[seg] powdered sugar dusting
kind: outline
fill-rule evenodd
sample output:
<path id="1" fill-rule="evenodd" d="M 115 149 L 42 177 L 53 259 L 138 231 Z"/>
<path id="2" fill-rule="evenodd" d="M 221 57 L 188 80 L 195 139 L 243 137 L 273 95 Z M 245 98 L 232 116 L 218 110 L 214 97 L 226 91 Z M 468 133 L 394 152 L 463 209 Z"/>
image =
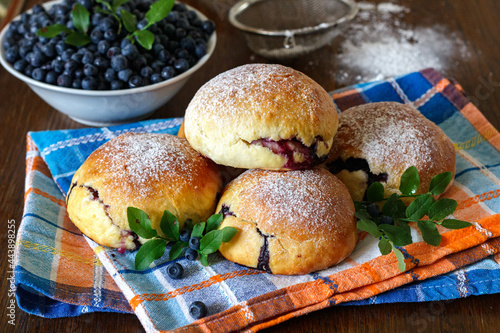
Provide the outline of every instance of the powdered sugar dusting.
<path id="1" fill-rule="evenodd" d="M 104 175 L 108 175 L 109 181 L 106 185 L 119 188 L 122 192 L 117 195 L 128 194 L 140 198 L 144 198 L 148 196 L 157 195 L 158 185 L 183 176 L 184 183 L 191 183 L 195 186 L 194 180 L 197 175 L 197 170 L 193 166 L 193 161 L 202 157 L 190 147 L 187 141 L 170 135 L 162 134 L 134 134 L 130 133 L 114 139 L 98 149 L 101 159 L 95 162 L 98 172 Z"/>
<path id="2" fill-rule="evenodd" d="M 240 194 L 242 202 L 246 202 L 245 209 L 254 212 L 266 212 L 261 215 L 262 220 L 256 221 L 259 226 L 265 226 L 265 231 L 271 233 L 282 225 L 298 234 L 309 234 L 322 233 L 318 229 L 322 230 L 335 228 L 336 225 L 332 215 L 339 209 L 347 209 L 340 205 L 336 196 L 332 195 L 335 191 L 331 176 L 324 169 L 280 172 L 266 171 L 249 171 L 263 173 L 259 180 Z"/>
<path id="3" fill-rule="evenodd" d="M 431 67 L 441 71 L 469 57 L 467 47 L 461 36 L 449 31 L 445 26 L 436 24 L 431 27 L 420 26 L 408 27 L 403 19 L 411 11 L 408 7 L 390 2 L 376 4 L 365 2 L 358 3 L 360 10 L 355 20 L 349 24 L 349 28 L 343 35 L 344 39 L 341 43 L 338 58 L 340 70 L 336 74 L 336 82 L 344 85 L 375 80 L 379 80 Z"/>
<path id="4" fill-rule="evenodd" d="M 414 165 L 418 167 L 431 164 L 433 159 L 436 155 L 436 134 L 431 129 L 430 122 L 426 119 L 416 110 L 404 105 L 406 111 L 402 112 L 402 105 L 397 103 L 376 103 L 359 106 L 342 113 L 340 117 L 338 134 L 342 146 L 352 146 L 357 148 L 369 162 L 375 161 L 379 164 L 398 165 L 402 163 L 408 166 Z M 338 144 L 334 138 L 334 144 Z"/>

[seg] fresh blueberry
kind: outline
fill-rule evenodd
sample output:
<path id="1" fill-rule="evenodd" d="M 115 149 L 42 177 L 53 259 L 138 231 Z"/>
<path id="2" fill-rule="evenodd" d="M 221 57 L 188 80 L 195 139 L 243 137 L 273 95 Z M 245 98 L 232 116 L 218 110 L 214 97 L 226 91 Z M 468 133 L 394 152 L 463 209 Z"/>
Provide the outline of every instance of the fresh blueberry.
<path id="1" fill-rule="evenodd" d="M 105 32 L 114 27 L 114 20 L 109 17 L 104 17 L 99 23 L 99 29 L 103 32 Z"/>
<path id="2" fill-rule="evenodd" d="M 24 74 L 29 77 L 33 76 L 32 75 L 32 72 L 34 68 L 32 65 L 28 64 L 29 65 L 25 66 L 24 70 Z"/>
<path id="3" fill-rule="evenodd" d="M 132 44 L 128 44 L 123 47 L 121 51 L 122 55 L 126 56 L 129 60 L 133 60 L 137 58 L 139 56 L 139 52 L 136 46 Z"/>
<path id="4" fill-rule="evenodd" d="M 83 6 L 88 10 L 91 10 L 93 5 L 93 1 L 91 0 L 77 0 L 77 2 Z"/>
<path id="5" fill-rule="evenodd" d="M 137 29 L 140 30 L 144 29 L 147 25 L 148 23 L 147 19 L 143 19 L 139 21 L 136 26 Z"/>
<path id="6" fill-rule="evenodd" d="M 146 66 L 141 69 L 140 74 L 143 78 L 148 78 L 154 73 L 152 68 L 150 66 Z"/>
<path id="7" fill-rule="evenodd" d="M 72 80 L 70 76 L 65 74 L 61 74 L 57 79 L 57 85 L 63 87 L 71 87 L 72 83 Z"/>
<path id="8" fill-rule="evenodd" d="M 101 69 L 104 69 L 109 68 L 109 60 L 105 58 L 98 56 L 96 57 L 95 58 L 93 64 L 97 67 Z"/>
<path id="9" fill-rule="evenodd" d="M 185 29 L 181 28 L 176 28 L 175 33 L 175 37 L 180 40 L 180 39 L 184 38 L 187 34 L 187 31 Z"/>
<path id="10" fill-rule="evenodd" d="M 72 83 L 72 88 L 77 89 L 82 89 L 82 79 L 79 78 L 75 78 Z"/>
<path id="11" fill-rule="evenodd" d="M 63 55 L 62 54 L 68 47 L 68 45 L 63 41 L 59 41 L 55 46 L 56 53 L 59 55 Z"/>
<path id="12" fill-rule="evenodd" d="M 63 60 L 55 58 L 51 63 L 52 67 L 55 72 L 60 74 L 61 73 L 64 71 L 64 61 L 61 61 Z"/>
<path id="13" fill-rule="evenodd" d="M 206 55 L 207 51 L 207 48 L 205 44 L 197 44 L 195 48 L 195 54 L 198 59 L 199 59 Z"/>
<path id="14" fill-rule="evenodd" d="M 19 49 L 16 45 L 5 51 L 5 56 L 6 60 L 10 63 L 12 63 L 16 62 L 19 58 L 20 57 L 19 53 Z"/>
<path id="15" fill-rule="evenodd" d="M 111 47 L 111 43 L 109 41 L 105 40 L 100 40 L 97 46 L 97 49 L 100 54 L 106 54 L 110 47 Z"/>
<path id="16" fill-rule="evenodd" d="M 50 58 L 53 58 L 56 54 L 55 48 L 53 44 L 44 44 L 43 46 L 42 44 L 41 50 L 44 55 Z"/>
<path id="17" fill-rule="evenodd" d="M 93 14 L 92 13 L 91 20 L 92 25 L 96 26 L 100 24 L 98 23 L 104 18 L 104 14 L 98 12 Z"/>
<path id="18" fill-rule="evenodd" d="M 46 75 L 46 71 L 40 68 L 35 68 L 32 73 L 32 77 L 33 79 L 41 82 L 45 80 Z"/>
<path id="19" fill-rule="evenodd" d="M 188 70 L 190 66 L 188 61 L 185 59 L 179 58 L 181 59 L 177 59 L 174 64 L 174 68 L 178 71 L 182 73 Z"/>
<path id="20" fill-rule="evenodd" d="M 96 90 L 97 88 L 97 82 L 95 78 L 93 77 L 88 76 L 84 78 L 83 78 L 81 83 L 82 89 L 87 90 Z"/>
<path id="21" fill-rule="evenodd" d="M 128 82 L 130 78 L 133 74 L 133 72 L 131 69 L 127 68 L 126 69 L 120 70 L 117 75 L 118 79 L 119 79 L 124 82 Z"/>
<path id="22" fill-rule="evenodd" d="M 151 68 L 152 68 L 154 72 L 160 73 L 165 66 L 166 64 L 164 62 L 157 60 L 156 60 L 151 64 Z"/>
<path id="23" fill-rule="evenodd" d="M 210 35 L 215 29 L 215 24 L 214 22 L 210 20 L 207 20 L 202 23 L 202 27 L 203 31 Z"/>
<path id="24" fill-rule="evenodd" d="M 184 242 L 188 242 L 191 237 L 191 231 L 189 229 L 185 228 L 180 231 L 179 236 L 180 241 Z"/>
<path id="25" fill-rule="evenodd" d="M 103 35 L 102 31 L 96 28 L 91 32 L 90 37 L 92 42 L 96 44 L 101 40 L 103 39 Z"/>
<path id="26" fill-rule="evenodd" d="M 73 74 L 75 70 L 79 67 L 78 63 L 71 59 L 65 63 L 64 67 L 66 72 L 68 72 L 68 74 Z"/>
<path id="27" fill-rule="evenodd" d="M 104 79 L 109 82 L 116 80 L 117 76 L 115 71 L 111 68 L 108 68 L 104 73 Z"/>
<path id="28" fill-rule="evenodd" d="M 190 248 L 188 248 L 185 252 L 185 258 L 189 260 L 196 260 L 198 256 L 198 252 L 197 251 Z"/>
<path id="29" fill-rule="evenodd" d="M 82 54 L 77 52 L 78 53 L 73 53 L 71 56 L 71 60 L 76 61 L 74 62 L 81 63 L 82 61 L 83 56 Z"/>
<path id="30" fill-rule="evenodd" d="M 195 319 L 199 319 L 205 317 L 207 314 L 207 308 L 205 304 L 203 302 L 199 301 L 195 301 L 190 305 L 189 310 L 190 315 Z"/>
<path id="31" fill-rule="evenodd" d="M 180 279 L 182 276 L 184 272 L 183 266 L 178 263 L 173 263 L 167 267 L 167 273 L 171 279 Z"/>
<path id="32" fill-rule="evenodd" d="M 58 74 L 54 71 L 49 71 L 46 76 L 45 79 L 45 81 L 46 83 L 56 85 L 57 83 Z"/>
<path id="33" fill-rule="evenodd" d="M 71 49 L 65 49 L 61 55 L 61 59 L 66 62 L 70 60 L 74 52 L 75 54 L 75 51 Z"/>
<path id="34" fill-rule="evenodd" d="M 185 4 L 181 3 L 176 3 L 173 7 L 173 11 L 182 12 L 188 11 L 187 10 L 187 8 Z"/>
<path id="35" fill-rule="evenodd" d="M 157 59 L 165 63 L 167 63 L 171 56 L 169 51 L 165 49 L 161 49 L 157 55 Z"/>
<path id="36" fill-rule="evenodd" d="M 128 39 L 126 38 L 122 40 L 120 44 L 120 47 L 123 48 L 127 45 L 130 45 L 131 43 L 132 42 Z"/>
<path id="37" fill-rule="evenodd" d="M 180 48 L 176 52 L 177 59 L 178 58 L 188 59 L 190 56 L 190 54 L 188 50 Z"/>
<path id="38" fill-rule="evenodd" d="M 130 88 L 134 88 L 139 87 L 143 85 L 143 79 L 141 76 L 137 75 L 132 75 L 134 76 L 131 76 L 128 82 Z"/>
<path id="39" fill-rule="evenodd" d="M 380 220 L 380 224 L 386 224 L 393 225 L 394 223 L 394 221 L 392 217 L 388 216 L 382 216 Z"/>
<path id="40" fill-rule="evenodd" d="M 92 64 L 95 58 L 93 53 L 89 51 L 85 51 L 83 54 L 81 61 L 81 63 L 85 65 L 86 64 Z"/>
<path id="41" fill-rule="evenodd" d="M 150 82 L 154 84 L 155 83 L 157 83 L 162 82 L 162 78 L 160 74 L 158 73 L 153 73 L 150 78 Z"/>
<path id="42" fill-rule="evenodd" d="M 370 215 L 372 217 L 378 217 L 380 213 L 380 210 L 378 205 L 374 203 L 370 203 L 367 207 L 367 211 Z"/>
<path id="43" fill-rule="evenodd" d="M 110 59 L 114 56 L 121 54 L 121 48 L 116 46 L 114 46 L 109 48 L 106 54 L 109 59 Z"/>
<path id="44" fill-rule="evenodd" d="M 84 77 L 84 73 L 82 68 L 77 68 L 73 73 L 73 77 L 76 79 L 82 79 Z"/>
<path id="45" fill-rule="evenodd" d="M 187 50 L 191 52 L 194 51 L 196 43 L 195 43 L 194 39 L 188 36 L 187 36 L 180 41 L 180 47 Z"/>
<path id="46" fill-rule="evenodd" d="M 85 76 L 95 76 L 97 75 L 99 71 L 97 67 L 89 63 L 87 64 L 85 64 L 83 68 L 83 72 Z"/>
<path id="47" fill-rule="evenodd" d="M 105 30 L 103 37 L 104 35 L 104 39 L 109 41 L 111 42 L 116 41 L 118 37 L 117 34 L 114 30 L 110 29 L 106 31 Z"/>
<path id="48" fill-rule="evenodd" d="M 176 11 L 171 11 L 167 16 L 166 18 L 167 22 L 174 23 L 176 23 L 178 21 L 179 17 L 179 13 Z"/>
<path id="49" fill-rule="evenodd" d="M 191 237 L 189 240 L 189 248 L 194 250 L 198 250 L 200 247 L 200 238 L 198 237 Z"/>
<path id="50" fill-rule="evenodd" d="M 23 72 L 27 64 L 29 64 L 23 59 L 19 59 L 21 60 L 17 60 L 13 65 L 13 66 L 16 71 Z"/>
<path id="51" fill-rule="evenodd" d="M 182 29 L 186 31 L 190 30 L 192 28 L 188 20 L 184 18 L 180 18 L 177 23 L 177 27 Z"/>
<path id="52" fill-rule="evenodd" d="M 112 91 L 113 90 L 119 90 L 123 88 L 123 82 L 119 80 L 115 80 L 113 81 L 112 81 L 110 85 Z"/>
<path id="53" fill-rule="evenodd" d="M 163 68 L 161 72 L 161 77 L 165 80 L 173 78 L 176 74 L 176 72 L 174 68 L 170 66 L 167 66 Z"/>
<path id="54" fill-rule="evenodd" d="M 39 4 L 35 4 L 32 9 L 32 12 L 35 14 L 41 13 L 45 13 L 45 9 Z"/>
<path id="55" fill-rule="evenodd" d="M 132 68 L 136 71 L 140 71 L 140 69 L 146 66 L 147 66 L 148 63 L 147 56 L 150 57 L 152 56 L 148 53 L 144 54 L 146 55 L 140 55 L 135 59 L 132 62 Z"/>

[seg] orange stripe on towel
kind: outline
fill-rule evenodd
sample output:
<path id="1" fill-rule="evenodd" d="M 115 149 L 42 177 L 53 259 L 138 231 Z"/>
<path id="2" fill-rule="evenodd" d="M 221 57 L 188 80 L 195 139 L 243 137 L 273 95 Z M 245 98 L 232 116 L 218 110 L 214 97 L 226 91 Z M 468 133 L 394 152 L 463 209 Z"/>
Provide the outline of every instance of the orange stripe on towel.
<path id="1" fill-rule="evenodd" d="M 25 201 L 26 201 L 29 194 L 32 193 L 43 196 L 44 197 L 48 199 L 62 207 L 66 207 L 66 204 L 64 200 L 58 199 L 45 192 L 42 191 L 36 188 L 30 188 L 26 191 L 25 196 Z"/>

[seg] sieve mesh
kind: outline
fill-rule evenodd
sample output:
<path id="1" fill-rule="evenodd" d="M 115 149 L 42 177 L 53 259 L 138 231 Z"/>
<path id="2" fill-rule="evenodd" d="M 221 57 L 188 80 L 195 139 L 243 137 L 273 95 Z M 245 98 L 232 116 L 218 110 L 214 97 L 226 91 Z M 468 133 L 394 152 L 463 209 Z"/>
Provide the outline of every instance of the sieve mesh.
<path id="1" fill-rule="evenodd" d="M 353 0 L 242 0 L 231 9 L 229 19 L 232 24 L 244 32 L 249 47 L 257 54 L 270 58 L 288 58 L 295 57 L 319 48 L 327 44 L 341 32 L 340 26 L 354 17 L 357 12 L 357 7 Z"/>

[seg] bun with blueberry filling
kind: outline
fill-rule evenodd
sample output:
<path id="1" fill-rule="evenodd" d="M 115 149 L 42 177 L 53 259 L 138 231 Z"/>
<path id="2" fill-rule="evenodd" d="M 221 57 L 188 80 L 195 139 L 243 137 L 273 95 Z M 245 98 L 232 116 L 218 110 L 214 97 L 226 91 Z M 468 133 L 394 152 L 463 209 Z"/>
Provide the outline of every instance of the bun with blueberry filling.
<path id="1" fill-rule="evenodd" d="M 328 169 L 333 173 L 348 187 L 354 201 L 360 201 L 365 198 L 367 187 L 374 182 L 381 182 L 384 186 L 386 197 L 399 192 L 400 179 L 405 170 L 411 166 L 415 166 L 419 172 L 421 182 L 416 194 L 427 193 L 432 177 L 440 173 L 451 171 L 455 175 L 456 160 L 454 147 L 451 141 L 437 125 L 423 116 L 419 111 L 410 106 L 393 102 L 379 102 L 366 104 L 350 108 L 340 114 L 338 131 L 334 139 L 327 164 Z"/>
<path id="2" fill-rule="evenodd" d="M 217 76 L 200 88 L 190 103 L 185 113 L 184 128 L 185 135 L 192 147 L 219 164 L 237 168 L 283 170 L 306 169 L 325 161 L 338 125 L 338 116 L 332 99 L 322 87 L 306 75 L 289 67 L 271 64 L 249 64 L 232 69 Z"/>
<path id="3" fill-rule="evenodd" d="M 219 250 L 226 259 L 245 266 L 261 269 L 271 273 L 289 275 L 304 274 L 333 266 L 346 258 L 353 250 L 357 241 L 357 234 L 354 205 L 347 189 L 334 175 L 322 168 L 318 167 L 308 170 L 296 170 L 284 172 L 256 169 L 248 170 L 226 186 L 217 208 L 224 216 L 221 227 L 231 226 L 237 228 L 238 232 L 230 242 L 222 243 Z"/>
<path id="4" fill-rule="evenodd" d="M 195 223 L 207 219 L 215 210 L 218 195 L 223 187 L 216 165 L 191 148 L 186 140 L 168 134 L 128 133 L 119 136 L 104 144 L 91 154 L 74 175 L 71 186 L 66 198 L 69 217 L 82 232 L 99 244 L 124 251 L 136 248 L 142 240 L 129 228 L 127 217 L 127 207 L 136 207 L 146 212 L 151 220 L 151 225 L 160 235 L 164 235 L 159 226 L 164 210 L 168 210 L 179 218 L 180 228 L 188 218 Z"/>

